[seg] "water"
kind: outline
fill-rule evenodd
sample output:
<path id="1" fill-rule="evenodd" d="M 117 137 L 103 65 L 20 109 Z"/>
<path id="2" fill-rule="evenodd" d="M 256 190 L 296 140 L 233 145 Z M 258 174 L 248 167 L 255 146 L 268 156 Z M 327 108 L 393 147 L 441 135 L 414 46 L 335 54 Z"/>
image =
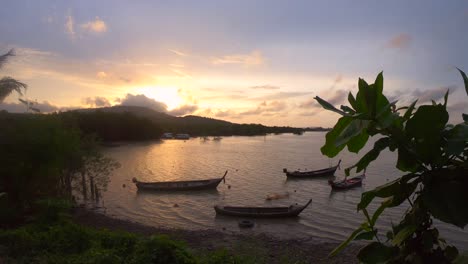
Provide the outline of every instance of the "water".
<path id="1" fill-rule="evenodd" d="M 285 167 L 289 169 L 319 169 L 334 165 L 342 158 L 342 168 L 352 165 L 374 144 L 370 144 L 358 155 L 344 151 L 337 157 L 331 160 L 321 155 L 320 148 L 324 142 L 325 133 L 310 132 L 300 136 L 290 134 L 249 137 L 226 137 L 219 141 L 203 141 L 199 139 L 192 139 L 184 141 L 168 140 L 161 142 L 131 144 L 105 150 L 107 155 L 121 162 L 121 167 L 113 173 L 108 189 L 103 195 L 104 206 L 107 214 L 120 218 L 160 227 L 191 229 L 214 229 L 227 232 L 256 233 L 264 233 L 285 238 L 302 238 L 306 237 L 321 241 L 342 241 L 364 221 L 362 214 L 356 212 L 356 206 L 363 191 L 370 190 L 401 175 L 394 167 L 396 155 L 390 152 L 385 152 L 367 169 L 366 178 L 362 187 L 340 192 L 331 191 L 326 178 L 288 180 L 282 171 Z M 255 220 L 256 224 L 253 229 L 239 229 L 237 218 L 216 216 L 213 206 L 219 204 L 254 206 L 288 206 L 295 203 L 303 204 L 312 198 L 312 204 L 301 213 L 299 217 L 290 219 L 265 219 Z M 142 181 L 162 181 L 204 179 L 221 177 L 229 169 L 225 184 L 221 183 L 216 190 L 206 191 L 150 193 L 146 192 L 138 192 L 131 180 L 134 176 Z M 438 224 L 442 236 L 464 250 L 468 250 L 468 232 L 448 225 Z M 398 223 L 407 205 L 386 211 L 379 220 L 377 226 L 383 235 L 389 229 L 391 223 Z M 287 198 L 270 201 L 266 200 L 267 195 L 276 193 L 282 195 L 289 194 Z M 334 174 L 339 178 L 344 177 L 344 170 L 339 170 Z M 379 204 L 374 203 L 369 206 L 369 211 L 373 212 Z"/>

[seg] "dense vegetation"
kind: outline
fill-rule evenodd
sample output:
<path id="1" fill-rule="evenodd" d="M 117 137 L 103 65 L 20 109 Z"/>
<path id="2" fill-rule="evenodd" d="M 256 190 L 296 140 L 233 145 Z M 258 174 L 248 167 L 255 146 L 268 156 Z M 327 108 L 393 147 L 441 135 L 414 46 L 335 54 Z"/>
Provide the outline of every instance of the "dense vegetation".
<path id="1" fill-rule="evenodd" d="M 138 263 L 164 264 L 168 263 L 183 264 L 193 264 L 197 263 L 204 264 L 241 263 L 254 263 L 228 253 L 225 249 L 203 254 L 191 251 L 184 243 L 173 240 L 163 235 L 157 235 L 148 237 L 129 233 L 105 230 L 98 230 L 78 225 L 73 222 L 70 215 L 71 204 L 64 201 L 54 200 L 43 200 L 37 203 L 38 211 L 35 215 L 33 223 L 14 229 L 0 230 L 0 262 L 5 263 L 61 263 L 80 264 L 84 263 L 103 264 Z"/>
<path id="2" fill-rule="evenodd" d="M 220 120 L 192 115 L 181 117 L 172 116 L 146 108 L 134 106 L 115 106 L 103 108 L 80 110 L 69 113 L 63 113 L 73 115 L 78 119 L 80 126 L 85 131 L 95 131 L 113 141 L 112 137 L 117 135 L 112 135 L 111 127 L 122 129 L 122 133 L 130 138 L 135 136 L 139 139 L 149 139 L 154 136 L 159 137 L 163 132 L 180 133 L 187 133 L 193 136 L 222 136 L 243 135 L 247 136 L 258 135 L 263 135 L 273 133 L 301 133 L 305 129 L 299 128 L 274 126 L 270 127 L 259 124 L 238 124 Z M 133 131 L 131 125 L 136 125 L 141 132 Z M 318 127 L 316 130 L 310 128 L 309 131 L 324 131 Z M 135 118 L 141 118 L 138 122 Z M 130 133 L 142 133 L 134 135 Z"/>
<path id="3" fill-rule="evenodd" d="M 370 136 L 379 136 L 372 149 L 361 158 L 356 164 L 345 170 L 347 176 L 352 168 L 358 172 L 364 170 L 384 150 L 397 151 L 398 157 L 396 167 L 406 174 L 389 183 L 363 193 L 357 209 L 365 215 L 366 221 L 340 246 L 331 254 L 334 255 L 352 240 L 374 240 L 360 250 L 358 257 L 362 263 L 451 263 L 458 257 L 458 250 L 440 237 L 437 229 L 433 225 L 434 218 L 446 223 L 462 228 L 468 223 L 468 193 L 465 189 L 468 185 L 468 115 L 463 114 L 464 122 L 454 125 L 448 124 L 449 116 L 447 110 L 448 90 L 442 103 L 432 102 L 432 104 L 416 106 L 417 100 L 409 106 L 397 108 L 396 102 L 389 102 L 383 93 L 383 75 L 379 74 L 372 85 L 359 78 L 359 90 L 355 98 L 351 92 L 347 98 L 351 106 L 341 106 L 340 110 L 317 96 L 316 100 L 325 108 L 342 116 L 330 132 L 326 136 L 326 144 L 321 148 L 322 153 L 330 157 L 334 157 L 347 146 L 348 150 L 356 153 L 363 148 Z M 386 208 L 398 206 L 405 202 L 409 207 L 398 224 L 392 225 L 392 230 L 386 234 L 387 241 L 383 242 L 375 226 L 380 216 Z M 372 214 L 366 208 L 375 198 L 384 198 L 379 208 Z M 460 69 L 460 71 L 468 94 L 468 78 Z"/>

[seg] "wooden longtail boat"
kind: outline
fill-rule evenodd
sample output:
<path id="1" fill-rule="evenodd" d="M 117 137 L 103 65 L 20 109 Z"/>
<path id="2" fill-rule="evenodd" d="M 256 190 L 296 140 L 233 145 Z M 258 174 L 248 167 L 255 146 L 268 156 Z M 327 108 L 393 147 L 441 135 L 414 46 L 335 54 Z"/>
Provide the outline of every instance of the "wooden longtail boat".
<path id="1" fill-rule="evenodd" d="M 365 176 L 365 174 L 363 174 L 349 179 L 345 179 L 340 181 L 331 181 L 330 179 L 329 183 L 334 190 L 343 190 L 348 189 L 362 185 L 362 182 Z"/>
<path id="2" fill-rule="evenodd" d="M 223 177 L 219 178 L 199 180 L 187 181 L 177 181 L 155 182 L 141 182 L 134 178 L 132 180 L 135 184 L 139 190 L 167 191 L 175 191 L 196 190 L 205 189 L 216 188 L 220 182 L 224 180 L 228 172 L 226 171 Z"/>
<path id="3" fill-rule="evenodd" d="M 215 205 L 214 208 L 217 214 L 223 215 L 243 217 L 267 218 L 282 217 L 294 217 L 299 215 L 312 201 L 312 199 L 310 199 L 307 204 L 303 205 L 292 205 L 288 207 L 245 207 L 227 206 L 223 206 Z"/>
<path id="4" fill-rule="evenodd" d="M 340 159 L 338 163 L 336 166 L 335 166 L 328 168 L 318 170 L 310 171 L 289 171 L 285 168 L 284 167 L 283 171 L 287 176 L 288 177 L 305 178 L 312 177 L 333 176 L 335 172 L 340 165 L 341 161 Z"/>

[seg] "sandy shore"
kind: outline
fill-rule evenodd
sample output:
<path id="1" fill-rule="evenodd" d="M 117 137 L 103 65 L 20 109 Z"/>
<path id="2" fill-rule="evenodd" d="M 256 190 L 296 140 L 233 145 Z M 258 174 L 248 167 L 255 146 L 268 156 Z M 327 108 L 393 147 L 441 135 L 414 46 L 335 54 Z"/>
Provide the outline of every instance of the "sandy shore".
<path id="1" fill-rule="evenodd" d="M 103 214 L 82 208 L 76 208 L 73 214 L 74 220 L 80 224 L 100 229 L 105 228 L 111 230 L 121 230 L 144 235 L 165 234 L 175 239 L 186 242 L 189 247 L 197 251 L 208 251 L 225 248 L 237 254 L 245 254 L 250 255 L 252 251 L 261 256 L 263 261 L 269 263 L 358 263 L 355 256 L 358 248 L 357 244 L 349 246 L 337 256 L 331 259 L 327 257 L 328 253 L 337 246 L 337 243 L 319 243 L 311 239 L 280 239 L 268 236 L 263 234 L 246 236 L 247 235 L 225 233 L 215 230 L 201 230 L 197 231 L 178 229 L 167 229 L 148 226 L 133 222 L 110 217 Z"/>

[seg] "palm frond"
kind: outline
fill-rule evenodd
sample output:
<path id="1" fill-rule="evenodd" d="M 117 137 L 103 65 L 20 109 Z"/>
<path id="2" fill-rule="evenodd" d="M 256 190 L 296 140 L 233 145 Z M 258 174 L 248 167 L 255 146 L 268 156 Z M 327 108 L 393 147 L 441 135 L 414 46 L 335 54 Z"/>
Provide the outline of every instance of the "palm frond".
<path id="1" fill-rule="evenodd" d="M 4 64 L 8 61 L 9 57 L 15 56 L 15 52 L 14 49 L 10 49 L 8 52 L 2 55 L 0 55 L 0 68 L 2 68 Z"/>
<path id="2" fill-rule="evenodd" d="M 27 90 L 27 84 L 18 81 L 10 77 L 5 77 L 1 79 L 0 80 L 0 102 L 1 102 L 9 95 L 14 91 L 16 91 L 19 95 L 23 95 L 23 90 Z"/>

